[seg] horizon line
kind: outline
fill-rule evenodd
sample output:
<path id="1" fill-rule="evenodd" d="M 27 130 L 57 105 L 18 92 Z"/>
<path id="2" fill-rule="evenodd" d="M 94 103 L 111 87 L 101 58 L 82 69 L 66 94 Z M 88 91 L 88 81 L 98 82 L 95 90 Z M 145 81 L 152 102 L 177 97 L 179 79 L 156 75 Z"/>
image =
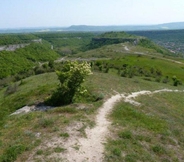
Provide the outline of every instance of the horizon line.
<path id="1" fill-rule="evenodd" d="M 46 28 L 68 28 L 74 26 L 89 26 L 100 27 L 104 26 L 102 27 L 115 26 L 154 26 L 167 24 L 178 23 L 184 23 L 184 21 L 179 21 L 181 22 L 168 22 L 164 23 L 150 24 L 132 24 L 116 25 L 95 25 L 79 24 L 75 24 L 67 26 L 40 26 L 30 27 L 32 26 L 28 27 L 12 27 L 0 28 L 0 30 L 11 30 L 15 29 L 13 30 L 29 29 L 36 29 L 43 28 L 41 29 Z"/>

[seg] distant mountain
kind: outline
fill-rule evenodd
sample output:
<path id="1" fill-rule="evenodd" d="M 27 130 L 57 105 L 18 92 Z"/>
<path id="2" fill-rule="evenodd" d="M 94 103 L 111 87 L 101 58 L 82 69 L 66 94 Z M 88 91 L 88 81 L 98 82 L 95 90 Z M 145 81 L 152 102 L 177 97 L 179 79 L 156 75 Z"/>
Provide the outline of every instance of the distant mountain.
<path id="1" fill-rule="evenodd" d="M 79 25 L 73 25 L 69 27 L 55 27 L 31 28 L 12 29 L 0 29 L 0 33 L 25 33 L 42 32 L 59 32 L 61 31 L 66 32 L 70 31 L 75 32 L 94 32 L 99 31 L 103 32 L 110 31 L 135 31 L 154 30 L 171 30 L 180 29 L 184 29 L 184 22 L 175 22 L 173 23 L 169 23 L 154 25 L 132 25 L 114 26 L 97 26 Z"/>
<path id="2" fill-rule="evenodd" d="M 95 26 L 79 25 L 74 25 L 67 28 L 64 30 L 71 31 L 133 31 L 150 30 L 169 30 L 180 29 L 184 29 L 184 22 L 178 22 L 176 23 L 169 23 L 154 25 L 132 25 L 116 26 Z"/>

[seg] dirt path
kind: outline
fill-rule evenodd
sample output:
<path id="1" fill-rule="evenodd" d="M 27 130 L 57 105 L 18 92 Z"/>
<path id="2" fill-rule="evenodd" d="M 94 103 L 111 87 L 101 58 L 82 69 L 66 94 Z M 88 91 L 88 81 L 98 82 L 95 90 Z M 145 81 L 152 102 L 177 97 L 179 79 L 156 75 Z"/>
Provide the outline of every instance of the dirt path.
<path id="1" fill-rule="evenodd" d="M 68 150 L 68 151 L 65 156 L 69 162 L 99 162 L 103 161 L 103 157 L 104 149 L 103 143 L 105 143 L 105 139 L 109 132 L 108 129 L 109 125 L 110 127 L 111 122 L 107 120 L 106 116 L 109 114 L 113 107 L 116 102 L 123 98 L 125 102 L 128 102 L 133 105 L 138 106 L 141 104 L 137 102 L 133 99 L 141 95 L 151 95 L 156 93 L 167 92 L 184 92 L 184 91 L 174 90 L 164 89 L 160 89 L 162 90 L 157 90 L 152 92 L 150 91 L 145 91 L 133 92 L 133 93 L 126 96 L 124 94 L 120 95 L 120 94 L 114 96 L 107 100 L 101 108 L 100 108 L 98 113 L 96 117 L 96 126 L 92 129 L 86 129 L 87 138 L 80 138 L 76 141 L 76 138 L 72 143 L 74 144 L 69 147 L 71 147 L 77 143 L 78 147 L 79 145 L 79 150 L 77 151 L 73 149 Z"/>
<path id="2" fill-rule="evenodd" d="M 44 145 L 47 147 L 52 147 L 58 145 L 58 146 L 62 145 L 62 147 L 66 149 L 66 151 L 58 154 L 53 154 L 50 156 L 59 159 L 59 161 L 70 162 L 102 162 L 104 157 L 104 145 L 103 145 L 106 141 L 106 137 L 108 136 L 109 132 L 108 128 L 111 124 L 111 122 L 107 120 L 107 116 L 113 108 L 114 104 L 124 98 L 124 102 L 128 102 L 136 106 L 142 105 L 133 99 L 141 95 L 152 95 L 156 93 L 167 92 L 184 92 L 184 90 L 179 91 L 181 90 L 160 89 L 162 90 L 148 91 L 142 91 L 134 92 L 128 95 L 120 94 L 115 95 L 108 99 L 99 110 L 97 114 L 95 122 L 96 122 L 96 126 L 92 129 L 88 128 L 85 130 L 86 136 L 87 137 L 81 137 L 77 131 L 81 126 L 81 123 L 76 123 L 76 125 L 70 126 L 67 129 L 68 134 L 70 134 L 69 138 L 68 139 L 63 141 L 61 138 L 54 137 L 48 141 Z M 27 161 L 31 162 L 34 161 L 32 157 L 30 157 Z"/>
<path id="3" fill-rule="evenodd" d="M 76 139 L 78 138 L 69 139 L 64 145 L 65 147 L 68 146 L 67 151 L 63 158 L 70 162 L 101 162 L 103 159 L 103 154 L 104 150 L 103 143 L 105 143 L 105 138 L 108 133 L 108 127 L 110 124 L 111 123 L 107 120 L 106 116 L 111 110 L 116 102 L 122 98 L 123 97 L 120 94 L 116 95 L 107 100 L 99 110 L 99 111 L 96 117 L 96 125 L 93 129 L 89 129 L 89 128 L 85 130 L 87 138 L 82 138 Z M 74 146 L 77 146 L 75 145 L 79 146 L 79 150 L 74 149 Z"/>
<path id="4" fill-rule="evenodd" d="M 160 90 L 156 90 L 152 92 L 150 91 L 144 91 L 134 92 L 131 94 L 125 97 L 124 100 L 125 102 L 129 102 L 131 104 L 135 106 L 140 106 L 141 104 L 135 101 L 134 98 L 135 98 L 141 95 L 151 95 L 156 93 L 167 92 L 184 92 L 184 89 L 183 91 L 181 90 L 174 90 L 166 89 L 162 89 Z"/>

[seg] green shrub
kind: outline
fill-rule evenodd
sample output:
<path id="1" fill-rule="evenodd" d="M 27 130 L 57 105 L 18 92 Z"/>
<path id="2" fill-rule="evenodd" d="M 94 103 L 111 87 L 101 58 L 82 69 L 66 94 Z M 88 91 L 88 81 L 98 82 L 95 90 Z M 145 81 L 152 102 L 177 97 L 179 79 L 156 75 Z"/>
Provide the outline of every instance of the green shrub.
<path id="1" fill-rule="evenodd" d="M 161 81 L 164 83 L 168 83 L 169 81 L 169 77 L 167 76 Z"/>
<path id="2" fill-rule="evenodd" d="M 108 73 L 109 71 L 109 67 L 106 67 L 105 71 L 103 72 Z"/>
<path id="3" fill-rule="evenodd" d="M 74 98 L 76 94 L 84 94 L 87 90 L 81 85 L 85 80 L 86 76 L 90 75 L 91 73 L 91 68 L 89 64 L 85 62 L 81 63 L 77 62 L 71 62 L 71 61 L 64 64 L 62 69 L 61 71 L 57 71 L 56 73 L 60 82 L 60 85 L 50 98 L 46 101 L 46 104 L 57 106 L 62 105 L 68 104 L 72 103 Z"/>
<path id="4" fill-rule="evenodd" d="M 157 82 L 160 82 L 161 80 L 161 76 L 160 78 L 159 76 L 155 78 L 156 83 Z"/>
<path id="5" fill-rule="evenodd" d="M 178 86 L 179 82 L 180 82 L 176 76 L 174 76 L 172 77 L 173 83 L 174 86 Z"/>
<path id="6" fill-rule="evenodd" d="M 97 101 L 105 99 L 104 98 L 104 94 L 102 93 L 96 93 L 92 94 L 92 101 Z"/>

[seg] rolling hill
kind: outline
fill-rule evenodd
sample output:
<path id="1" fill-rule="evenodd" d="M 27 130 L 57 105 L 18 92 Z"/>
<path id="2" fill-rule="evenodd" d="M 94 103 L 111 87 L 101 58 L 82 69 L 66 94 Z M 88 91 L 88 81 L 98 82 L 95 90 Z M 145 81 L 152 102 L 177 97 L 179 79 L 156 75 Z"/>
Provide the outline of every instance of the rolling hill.
<path id="1" fill-rule="evenodd" d="M 109 162 L 112 161 L 152 161 L 150 162 L 175 161 L 182 162 L 184 159 L 184 142 L 183 138 L 184 134 L 183 102 L 184 84 L 184 60 L 176 56 L 168 50 L 161 46 L 157 45 L 147 38 L 142 36 L 137 36 L 123 32 L 108 32 L 91 35 L 86 33 L 77 34 L 73 33 L 62 35 L 44 33 L 33 36 L 43 39 L 44 44 L 36 43 L 32 43 L 28 46 L 18 49 L 10 54 L 14 55 L 15 62 L 19 57 L 31 62 L 30 68 L 36 61 L 43 61 L 43 64 L 38 65 L 42 68 L 51 68 L 46 61 L 57 59 L 58 56 L 55 50 L 50 49 L 50 42 L 57 44 L 57 50 L 61 50 L 65 46 L 68 48 L 74 49 L 78 52 L 68 54 L 59 61 L 52 62 L 52 71 L 46 71 L 41 74 L 35 75 L 33 74 L 18 81 L 8 82 L 4 87 L 0 89 L 0 161 L 16 162 L 27 161 L 50 161 L 73 160 L 80 161 L 93 159 L 93 160 Z M 47 108 L 44 102 L 57 88 L 59 84 L 55 70 L 60 70 L 67 60 L 89 61 L 93 74 L 86 78 L 83 86 L 87 88 L 88 93 L 84 95 L 76 97 L 71 104 L 67 105 Z M 23 107 L 33 111 L 10 116 L 10 114 Z M 0 58 L 7 59 L 10 57 L 9 51 L 0 52 Z M 6 64 L 11 67 L 19 67 L 20 66 L 13 64 Z M 3 63 L 3 68 L 8 67 Z"/>

